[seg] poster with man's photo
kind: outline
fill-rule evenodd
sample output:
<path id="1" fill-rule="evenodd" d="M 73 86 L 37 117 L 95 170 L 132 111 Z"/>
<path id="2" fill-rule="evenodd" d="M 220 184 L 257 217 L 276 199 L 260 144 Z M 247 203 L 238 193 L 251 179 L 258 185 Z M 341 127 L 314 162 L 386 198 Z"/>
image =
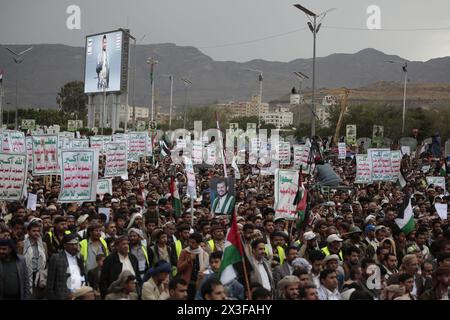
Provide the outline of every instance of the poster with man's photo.
<path id="1" fill-rule="evenodd" d="M 235 204 L 235 181 L 234 177 L 223 178 L 216 177 L 210 180 L 210 186 L 211 212 L 215 215 L 231 215 L 233 212 Z"/>

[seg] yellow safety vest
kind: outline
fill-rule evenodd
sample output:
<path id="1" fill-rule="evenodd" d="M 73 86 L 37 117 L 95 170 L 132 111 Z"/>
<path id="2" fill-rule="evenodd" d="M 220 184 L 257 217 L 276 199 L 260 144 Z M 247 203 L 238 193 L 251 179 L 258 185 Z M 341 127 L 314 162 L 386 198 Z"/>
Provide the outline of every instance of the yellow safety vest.
<path id="1" fill-rule="evenodd" d="M 329 252 L 328 246 L 325 247 L 320 250 L 327 256 L 330 255 L 330 250 Z M 339 257 L 341 261 L 343 261 L 343 257 L 342 250 L 340 250 L 339 253 Z"/>
<path id="2" fill-rule="evenodd" d="M 80 253 L 82 257 L 85 264 L 87 263 L 88 255 L 88 239 L 85 239 L 80 242 Z M 105 256 L 108 256 L 109 254 L 109 253 L 106 241 L 102 238 L 100 238 L 101 245 L 102 245 Z"/>
<path id="3" fill-rule="evenodd" d="M 281 266 L 284 262 L 285 258 L 285 253 L 284 249 L 281 246 L 277 246 L 277 247 L 278 256 L 280 260 L 280 264 Z M 266 256 L 269 256 L 268 246 L 266 244 L 265 248 L 265 252 Z"/>
<path id="4" fill-rule="evenodd" d="M 215 244 L 213 239 L 209 240 L 207 242 L 210 248 L 211 252 L 214 252 L 215 248 Z"/>
<path id="5" fill-rule="evenodd" d="M 176 240 L 175 243 L 175 247 L 176 251 L 177 259 L 179 259 L 182 249 L 182 245 L 181 240 Z"/>
<path id="6" fill-rule="evenodd" d="M 148 256 L 148 253 L 145 246 L 143 244 L 141 247 L 146 260 L 148 266 L 150 267 Z"/>
<path id="7" fill-rule="evenodd" d="M 48 231 L 49 236 L 51 244 L 52 242 L 53 244 L 53 235 L 52 231 Z M 72 233 L 68 230 L 65 230 L 65 234 L 68 235 L 66 234 L 70 234 Z"/>

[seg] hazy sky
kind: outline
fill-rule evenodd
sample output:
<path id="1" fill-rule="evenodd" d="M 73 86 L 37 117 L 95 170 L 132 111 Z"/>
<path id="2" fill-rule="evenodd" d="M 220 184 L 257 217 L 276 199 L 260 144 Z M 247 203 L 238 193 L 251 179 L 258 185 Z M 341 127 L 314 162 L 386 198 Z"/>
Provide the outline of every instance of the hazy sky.
<path id="1" fill-rule="evenodd" d="M 134 35 L 145 44 L 170 42 L 178 45 L 195 46 L 216 60 L 246 61 L 256 59 L 279 61 L 288 61 L 298 58 L 312 57 L 312 34 L 306 27 L 307 17 L 291 4 L 299 3 L 317 13 L 333 8 L 337 9 L 326 16 L 318 36 L 317 51 L 318 57 L 336 53 L 352 53 L 368 47 L 375 48 L 389 54 L 396 54 L 411 60 L 425 60 L 450 55 L 450 1 L 446 0 L 243 0 L 56 0 L 0 0 L 0 44 L 11 44 L 59 43 L 77 46 L 84 45 L 84 35 L 126 27 L 130 28 Z M 368 5 L 378 5 L 381 10 L 381 28 L 386 29 L 447 28 L 443 30 L 421 31 L 367 31 L 366 21 L 369 16 L 366 12 Z M 67 15 L 66 10 L 69 5 L 78 5 L 81 10 L 81 30 L 69 30 L 66 26 Z M 285 33 L 285 35 L 239 45 L 222 45 L 265 38 Z M 364 30 L 341 30 L 332 27 L 350 27 Z"/>

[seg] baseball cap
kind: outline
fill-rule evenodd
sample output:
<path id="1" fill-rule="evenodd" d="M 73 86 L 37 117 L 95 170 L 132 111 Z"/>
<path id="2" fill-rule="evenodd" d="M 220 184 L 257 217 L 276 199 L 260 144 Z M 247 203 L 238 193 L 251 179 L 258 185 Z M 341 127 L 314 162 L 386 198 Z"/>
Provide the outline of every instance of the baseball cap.
<path id="1" fill-rule="evenodd" d="M 344 240 L 341 238 L 336 234 L 331 234 L 331 235 L 327 237 L 327 243 L 331 243 L 335 241 L 337 241 L 341 242 Z"/>
<path id="2" fill-rule="evenodd" d="M 365 228 L 365 232 L 366 234 L 371 231 L 375 231 L 375 225 L 371 224 L 367 225 Z"/>

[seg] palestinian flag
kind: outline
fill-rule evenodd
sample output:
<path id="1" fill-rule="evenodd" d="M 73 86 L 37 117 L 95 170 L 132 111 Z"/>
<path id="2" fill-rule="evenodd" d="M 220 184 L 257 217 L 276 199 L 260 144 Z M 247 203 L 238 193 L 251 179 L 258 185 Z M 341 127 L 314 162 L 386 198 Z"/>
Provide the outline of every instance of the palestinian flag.
<path id="1" fill-rule="evenodd" d="M 399 212 L 397 217 L 395 220 L 396 223 L 403 233 L 407 235 L 415 229 L 415 226 L 414 215 L 411 203 L 411 195 L 407 193 L 404 197 L 404 201 L 400 208 L 399 207 Z"/>
<path id="2" fill-rule="evenodd" d="M 238 275 L 236 271 L 233 266 L 233 264 L 243 261 L 244 252 L 236 220 L 236 214 L 233 212 L 231 224 L 231 227 L 227 235 L 227 241 L 226 241 L 223 255 L 220 270 L 220 281 L 225 285 L 236 279 Z"/>
<path id="3" fill-rule="evenodd" d="M 293 205 L 296 205 L 296 210 L 298 218 L 301 222 L 303 222 L 305 218 L 305 214 L 307 205 L 307 189 L 304 187 L 303 182 L 302 171 L 302 167 L 300 167 L 299 176 L 298 188 L 294 201 Z"/>
<path id="4" fill-rule="evenodd" d="M 171 178 L 170 191 L 172 200 L 172 204 L 174 211 L 175 216 L 178 217 L 181 215 L 181 202 L 177 187 L 175 183 L 175 181 L 174 177 Z"/>

